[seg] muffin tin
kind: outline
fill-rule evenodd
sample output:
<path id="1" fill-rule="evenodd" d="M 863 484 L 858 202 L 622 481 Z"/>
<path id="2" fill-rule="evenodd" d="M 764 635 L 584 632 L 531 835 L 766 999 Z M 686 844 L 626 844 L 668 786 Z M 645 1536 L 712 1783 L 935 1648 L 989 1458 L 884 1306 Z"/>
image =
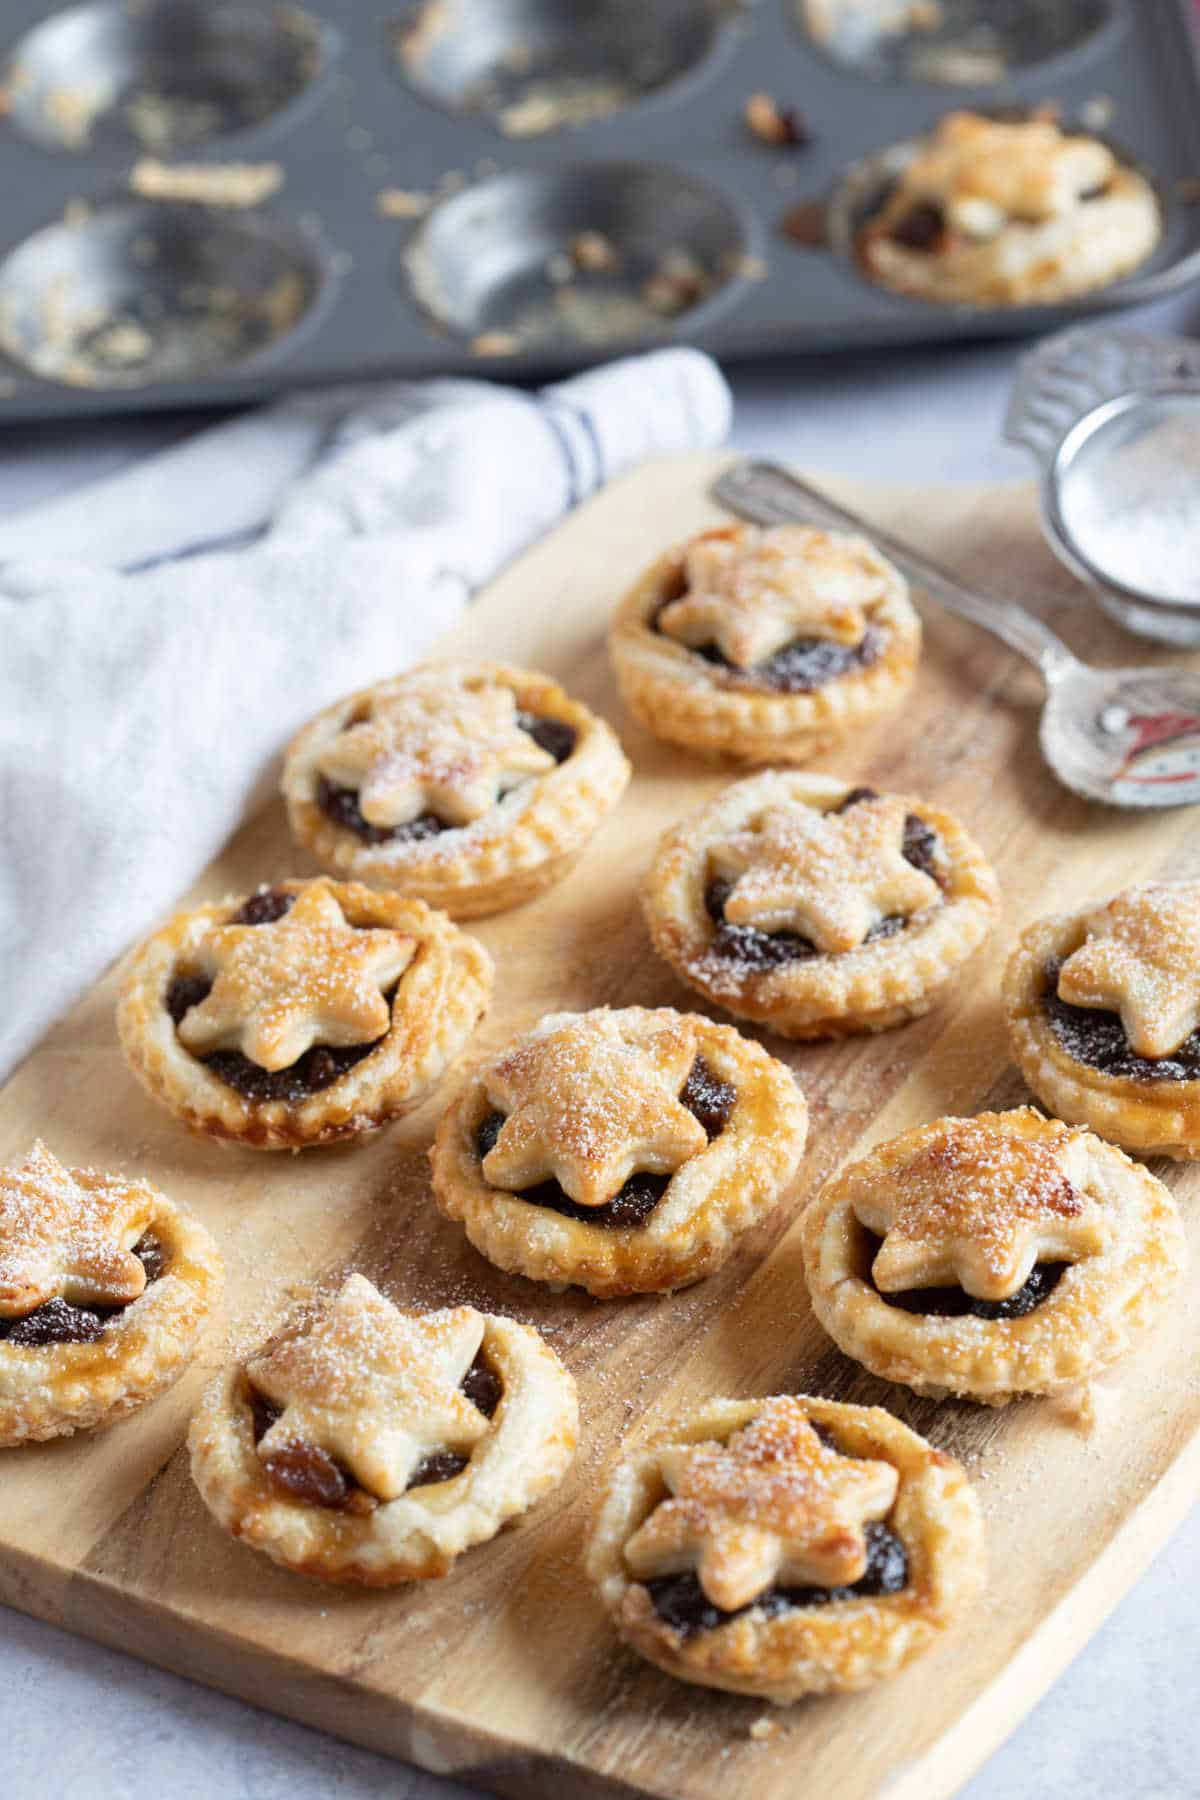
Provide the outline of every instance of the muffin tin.
<path id="1" fill-rule="evenodd" d="M 250 0 L 93 0 L 50 14 L 35 0 L 9 0 L 0 125 L 6 178 L 0 203 L 0 420 L 233 401 L 308 382 L 442 371 L 524 376 L 577 366 L 619 350 L 685 338 L 730 358 L 1026 333 L 1169 291 L 1200 272 L 1200 73 L 1188 0 L 894 0 L 891 28 L 872 30 L 848 0 L 501 0 L 425 0 L 403 11 L 281 6 Z M 1060 307 L 1002 310 L 944 307 L 883 292 L 861 275 L 854 254 L 855 228 L 894 175 L 900 148 L 952 106 L 1027 109 L 1046 101 L 1115 144 L 1154 178 L 1164 206 L 1164 238 L 1149 264 L 1111 288 Z M 744 104 L 759 91 L 797 115 L 805 142 L 770 145 L 747 130 Z M 147 157 L 225 186 L 220 203 L 162 194 L 162 167 L 132 171 Z"/>

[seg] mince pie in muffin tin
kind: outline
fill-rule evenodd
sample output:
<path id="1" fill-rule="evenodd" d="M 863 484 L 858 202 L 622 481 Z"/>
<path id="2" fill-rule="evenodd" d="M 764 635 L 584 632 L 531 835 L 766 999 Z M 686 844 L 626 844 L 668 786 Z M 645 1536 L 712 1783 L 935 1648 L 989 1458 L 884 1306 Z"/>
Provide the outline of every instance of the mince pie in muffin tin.
<path id="1" fill-rule="evenodd" d="M 361 1135 L 419 1105 L 463 1047 L 489 1004 L 493 965 L 483 947 L 421 901 L 323 878 L 264 887 L 244 900 L 230 899 L 179 913 L 140 947 L 126 976 L 118 1007 L 119 1036 L 131 1067 L 149 1093 L 200 1132 L 259 1148 L 300 1148 Z"/>
<path id="2" fill-rule="evenodd" d="M 887 1029 L 928 1011 L 941 988 L 991 930 L 998 894 L 996 879 L 981 851 L 951 815 L 921 800 L 876 792 L 823 775 L 773 770 L 736 783 L 664 834 L 646 878 L 642 901 L 655 949 L 691 987 L 737 1016 L 798 1040 Z"/>
<path id="3" fill-rule="evenodd" d="M 652 563 L 619 606 L 609 634 L 610 655 L 621 694 L 635 718 L 660 738 L 693 750 L 754 762 L 804 762 L 834 741 L 895 708 L 913 683 L 922 633 L 904 577 L 864 539 L 798 526 L 731 525 L 703 532 Z"/>
<path id="4" fill-rule="evenodd" d="M 1005 994 L 1013 1056 L 1033 1091 L 1062 1118 L 1083 1124 L 1138 1154 L 1200 1158 L 1200 881 L 1152 883 L 1120 893 L 1108 902 L 1039 921 L 1025 930 L 1005 972 Z"/>
<path id="5" fill-rule="evenodd" d="M 297 734 L 287 754 L 282 785 L 292 832 L 324 865 L 336 872 L 416 896 L 460 918 L 494 913 L 526 900 L 562 878 L 624 791 L 631 771 L 615 735 L 606 723 L 543 674 L 486 662 L 424 665 L 348 697 L 323 711 Z"/>
<path id="6" fill-rule="evenodd" d="M 206 1392 L 188 1433 L 193 1477 L 207 1506 L 228 1533 L 293 1570 L 330 1581 L 379 1586 L 445 1575 L 461 1552 L 487 1540 L 559 1483 L 573 1457 L 577 1438 L 578 1408 L 574 1381 L 550 1346 L 530 1327 L 465 1306 L 421 1314 L 401 1311 L 360 1274 L 352 1274 L 315 1315 L 286 1328 L 255 1355 L 219 1374 Z"/>
<path id="7" fill-rule="evenodd" d="M 649 1661 L 687 1681 L 788 1704 L 809 1694 L 862 1689 L 898 1670 L 929 1646 L 975 1600 L 984 1578 L 983 1532 L 979 1505 L 961 1467 L 883 1410 L 800 1396 L 777 1396 L 760 1400 L 711 1400 L 617 1464 L 601 1497 L 587 1551 L 587 1569 L 622 1638 Z"/>
<path id="8" fill-rule="evenodd" d="M 474 1076 L 440 1122 L 432 1152 L 434 1198 L 445 1216 L 461 1221 L 472 1244 L 495 1265 L 554 1285 L 578 1284 L 599 1298 L 675 1289 L 700 1279 L 726 1259 L 738 1237 L 764 1218 L 780 1201 L 801 1159 L 807 1131 L 807 1106 L 789 1070 L 730 1027 L 667 1009 L 605 1009 L 549 1015 Z"/>
<path id="9" fill-rule="evenodd" d="M 1050 117 L 1035 115 L 1015 123 L 962 111 L 949 114 L 914 152 L 880 210 L 861 229 L 858 248 L 865 272 L 880 285 L 928 300 L 994 306 L 1057 302 L 1110 284 L 1139 266 L 1156 247 L 1162 232 L 1161 212 L 1152 186 L 1139 171 L 1120 164 L 1111 149 L 1091 136 L 1066 133 Z"/>
<path id="10" fill-rule="evenodd" d="M 159 1396 L 183 1374 L 222 1293 L 223 1262 L 208 1232 L 148 1181 L 62 1165 L 40 1141 L 21 1159 L 0 1172 L 0 1447 L 110 1424 Z"/>
<path id="11" fill-rule="evenodd" d="M 879 1376 L 938 1397 L 950 1394 L 999 1405 L 1020 1394 L 1046 1395 L 1082 1385 L 1123 1356 L 1177 1287 L 1187 1266 L 1184 1233 L 1171 1194 L 1151 1173 L 1090 1133 L 1026 1109 L 936 1120 L 880 1145 L 831 1179 L 805 1210 L 801 1227 L 804 1266 L 815 1315 L 842 1350 Z"/>

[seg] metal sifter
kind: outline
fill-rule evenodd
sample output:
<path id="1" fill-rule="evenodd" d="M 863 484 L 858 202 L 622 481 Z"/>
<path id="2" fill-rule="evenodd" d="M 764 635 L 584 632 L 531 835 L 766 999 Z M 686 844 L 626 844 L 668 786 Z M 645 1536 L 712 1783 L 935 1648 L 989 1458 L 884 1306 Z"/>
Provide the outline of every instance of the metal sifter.
<path id="1" fill-rule="evenodd" d="M 1030 450 L 1040 466 L 1043 520 L 1049 542 L 1063 563 L 1093 588 L 1103 609 L 1130 631 L 1180 647 L 1200 647 L 1200 344 L 1125 330 L 1075 329 L 1053 337 L 1022 359 L 1004 427 L 1008 440 Z"/>

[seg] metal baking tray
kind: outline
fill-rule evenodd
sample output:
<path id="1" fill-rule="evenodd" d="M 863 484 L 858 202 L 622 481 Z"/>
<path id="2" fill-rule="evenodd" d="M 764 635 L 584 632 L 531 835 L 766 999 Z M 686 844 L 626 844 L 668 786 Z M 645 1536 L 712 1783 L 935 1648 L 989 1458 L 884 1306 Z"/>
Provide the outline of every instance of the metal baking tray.
<path id="1" fill-rule="evenodd" d="M 58 12 L 32 0 L 0 0 L 7 41 L 0 82 L 0 420 L 232 402 L 307 383 L 441 372 L 531 375 L 576 367 L 619 350 L 684 339 L 731 358 L 1029 333 L 1175 289 L 1200 274 L 1200 68 L 1189 0 L 916 0 L 919 25 L 874 35 L 851 24 L 820 40 L 803 20 L 830 0 L 429 0 L 390 12 L 355 0 L 308 0 L 301 8 L 252 0 L 91 0 Z M 1149 264 L 1110 289 L 1055 307 L 970 310 L 888 294 L 862 276 L 851 248 L 856 211 L 887 177 L 886 153 L 956 106 L 1028 109 L 1047 102 L 1110 139 L 1155 180 L 1165 213 L 1164 239 Z M 241 206 L 152 197 L 174 164 L 200 165 L 258 202 Z M 808 141 L 770 146 L 746 128 L 745 102 L 759 91 L 796 112 Z M 805 247 L 782 231 L 786 214 L 804 220 Z"/>

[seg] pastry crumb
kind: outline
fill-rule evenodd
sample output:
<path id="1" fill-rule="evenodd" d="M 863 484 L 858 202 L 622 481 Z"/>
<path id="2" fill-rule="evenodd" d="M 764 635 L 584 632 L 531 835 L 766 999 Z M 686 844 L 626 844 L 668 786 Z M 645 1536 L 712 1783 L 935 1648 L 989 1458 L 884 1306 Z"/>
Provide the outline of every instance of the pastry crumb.
<path id="1" fill-rule="evenodd" d="M 769 267 L 764 258 L 744 253 L 734 253 L 727 258 L 724 265 L 726 273 L 731 277 L 755 281 L 765 279 L 769 272 Z"/>
<path id="2" fill-rule="evenodd" d="M 494 330 L 479 334 L 471 340 L 470 348 L 471 354 L 480 357 L 498 357 L 512 355 L 520 349 L 520 341 L 513 333 L 499 330 Z"/>
<path id="3" fill-rule="evenodd" d="M 427 192 L 391 187 L 379 191 L 376 196 L 376 210 L 382 217 L 396 219 L 414 219 L 423 215 L 431 205 L 432 197 Z"/>
<path id="4" fill-rule="evenodd" d="M 1115 103 L 1111 96 L 1104 94 L 1097 94 L 1088 99 L 1080 109 L 1080 122 L 1088 131 L 1102 131 L 1111 124 L 1115 110 Z"/>
<path id="5" fill-rule="evenodd" d="M 260 205 L 283 187 L 284 173 L 280 163 L 168 164 L 153 157 L 142 157 L 133 165 L 128 180 L 129 190 L 143 198 L 190 202 L 241 209 Z"/>
<path id="6" fill-rule="evenodd" d="M 136 367 L 144 363 L 154 349 L 154 342 L 148 331 L 136 319 L 116 319 L 91 339 L 91 352 L 98 361 L 111 368 Z"/>
<path id="7" fill-rule="evenodd" d="M 84 149 L 89 145 L 95 120 L 110 105 L 111 95 L 104 87 L 86 88 L 56 87 L 46 92 L 42 100 L 42 112 L 57 132 L 63 146 L 72 149 Z"/>
<path id="8" fill-rule="evenodd" d="M 755 1741 L 772 1741 L 781 1735 L 782 1727 L 778 1718 L 772 1715 L 767 1714 L 759 1717 L 748 1727 L 748 1736 Z"/>
<path id="9" fill-rule="evenodd" d="M 800 148 L 811 142 L 811 134 L 795 109 L 790 107 L 781 107 L 769 93 L 759 91 L 749 97 L 744 108 L 744 121 L 750 133 L 761 141 L 774 147 Z"/>
<path id="10" fill-rule="evenodd" d="M 1074 1430 L 1084 1437 L 1092 1437 L 1114 1414 L 1120 1405 L 1120 1390 L 1113 1381 L 1100 1377 L 1079 1384 L 1049 1398 L 1048 1408 L 1052 1416 L 1060 1423 Z"/>
<path id="11" fill-rule="evenodd" d="M 569 251 L 571 260 L 577 269 L 588 273 L 611 272 L 619 267 L 620 255 L 610 239 L 598 230 L 589 229 L 577 233 L 570 242 Z"/>
<path id="12" fill-rule="evenodd" d="M 495 115 L 495 122 L 506 136 L 517 138 L 534 136 L 565 126 L 578 127 L 615 112 L 631 98 L 628 86 L 603 77 L 581 77 L 572 79 L 532 81 L 520 95 Z"/>
<path id="13" fill-rule="evenodd" d="M 779 222 L 779 232 L 795 246 L 807 249 L 824 247 L 828 241 L 828 212 L 824 200 L 805 200 L 797 203 L 786 210 Z"/>
<path id="14" fill-rule="evenodd" d="M 708 291 L 711 285 L 709 276 L 694 256 L 685 249 L 673 249 L 664 253 L 657 268 L 642 285 L 641 296 L 645 304 L 654 311 L 666 316 L 679 314 L 698 302 Z"/>

